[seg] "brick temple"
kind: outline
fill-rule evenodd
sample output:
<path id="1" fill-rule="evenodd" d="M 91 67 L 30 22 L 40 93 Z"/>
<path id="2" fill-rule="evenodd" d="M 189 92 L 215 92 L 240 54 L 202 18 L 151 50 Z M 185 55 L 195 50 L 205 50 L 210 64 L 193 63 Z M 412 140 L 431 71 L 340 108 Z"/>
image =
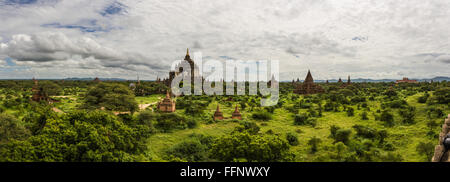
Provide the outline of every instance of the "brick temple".
<path id="1" fill-rule="evenodd" d="M 300 84 L 295 88 L 294 93 L 299 94 L 303 94 L 305 95 L 310 94 L 323 93 L 325 92 L 323 88 L 319 85 L 314 83 L 313 77 L 312 76 L 310 70 L 308 70 L 308 72 L 304 82 Z"/>
<path id="2" fill-rule="evenodd" d="M 191 84 L 195 82 L 193 81 L 196 79 L 204 79 L 200 75 L 198 66 L 196 65 L 194 61 L 190 56 L 189 52 L 189 48 L 188 48 L 184 59 L 182 63 L 186 63 L 189 65 L 190 69 L 191 80 Z M 172 86 L 171 85 L 172 80 L 177 76 L 183 73 L 183 67 L 180 66 L 181 63 L 177 65 L 173 71 L 172 69 L 169 73 L 169 77 L 164 79 L 158 78 L 156 80 L 157 83 L 162 83 L 166 85 L 168 87 Z"/>
<path id="3" fill-rule="evenodd" d="M 213 118 L 215 121 L 219 120 L 223 120 L 224 119 L 223 114 L 220 110 L 220 106 L 218 104 L 215 112 Z"/>
<path id="4" fill-rule="evenodd" d="M 176 108 L 176 106 L 175 101 L 172 100 L 170 96 L 169 91 L 167 91 L 166 96 L 162 101 L 158 103 L 157 107 L 160 112 L 175 112 Z"/>
<path id="5" fill-rule="evenodd" d="M 33 80 L 34 84 L 32 88 L 32 92 L 33 94 L 31 99 L 36 102 L 45 101 L 49 101 L 49 99 L 43 90 L 43 88 L 40 88 L 38 84 L 38 79 L 37 81 L 34 77 Z"/>
<path id="6" fill-rule="evenodd" d="M 242 117 L 240 113 L 237 105 L 236 104 L 234 112 L 232 114 L 232 119 L 242 120 Z"/>
<path id="7" fill-rule="evenodd" d="M 417 83 L 417 80 L 410 80 L 406 77 L 402 77 L 404 78 L 401 80 L 396 80 L 396 84 L 401 83 Z"/>

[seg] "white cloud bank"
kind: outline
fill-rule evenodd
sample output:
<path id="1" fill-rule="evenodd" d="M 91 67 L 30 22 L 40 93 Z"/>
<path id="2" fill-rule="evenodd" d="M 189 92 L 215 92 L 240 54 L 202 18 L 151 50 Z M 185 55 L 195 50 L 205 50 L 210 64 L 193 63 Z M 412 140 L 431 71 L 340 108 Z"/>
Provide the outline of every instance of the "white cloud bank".
<path id="1" fill-rule="evenodd" d="M 71 1 L 59 1 L 51 0 L 28 4 L 0 4 L 0 59 L 11 58 L 19 69 L 11 70 L 0 69 L 0 78 L 25 78 L 35 75 L 48 78 L 75 77 L 91 76 L 133 78 L 139 73 L 143 79 L 154 79 L 158 76 L 167 76 L 166 72 L 173 61 L 183 58 L 186 48 L 190 47 L 194 51 L 201 51 L 206 58 L 222 59 L 226 57 L 245 60 L 280 60 L 280 76 L 283 81 L 305 76 L 309 67 L 316 79 L 331 79 L 350 75 L 354 78 L 388 78 L 449 76 L 450 60 L 450 32 L 448 28 L 450 21 L 450 1 L 394 0 L 371 1 L 341 0 L 296 0 L 266 1 L 251 0 L 211 1 L 206 0 L 186 1 L 179 0 L 163 1 L 136 1 L 132 0 L 106 1 L 75 0 Z"/>

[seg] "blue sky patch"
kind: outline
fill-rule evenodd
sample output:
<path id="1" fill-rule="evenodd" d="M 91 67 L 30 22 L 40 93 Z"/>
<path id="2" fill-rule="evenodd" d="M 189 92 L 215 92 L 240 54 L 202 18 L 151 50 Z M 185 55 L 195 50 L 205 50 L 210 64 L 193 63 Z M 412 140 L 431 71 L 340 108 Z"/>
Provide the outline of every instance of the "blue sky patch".
<path id="1" fill-rule="evenodd" d="M 43 27 L 56 28 L 76 29 L 78 29 L 82 32 L 90 32 L 88 33 L 97 32 L 106 32 L 110 31 L 110 29 L 101 27 L 100 26 L 96 26 L 96 20 L 91 20 L 89 24 L 93 26 L 87 26 L 70 24 L 66 25 L 59 23 L 52 23 L 40 25 Z"/>
<path id="2" fill-rule="evenodd" d="M 37 2 L 37 0 L 6 0 L 5 3 L 5 4 L 9 5 L 20 4 L 33 4 Z"/>
<path id="3" fill-rule="evenodd" d="M 125 5 L 122 4 L 118 2 L 115 2 L 113 3 L 108 6 L 101 12 L 100 13 L 102 16 L 113 15 L 125 12 Z"/>
<path id="4" fill-rule="evenodd" d="M 5 59 L 7 65 L 10 66 L 16 66 L 16 65 L 12 60 L 12 59 L 8 57 L 8 58 Z"/>

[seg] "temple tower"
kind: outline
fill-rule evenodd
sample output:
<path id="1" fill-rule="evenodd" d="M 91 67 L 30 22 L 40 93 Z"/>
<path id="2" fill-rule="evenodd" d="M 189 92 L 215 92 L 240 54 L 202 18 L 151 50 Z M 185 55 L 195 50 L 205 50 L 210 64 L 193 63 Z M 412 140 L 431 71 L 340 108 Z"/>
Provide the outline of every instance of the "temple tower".
<path id="1" fill-rule="evenodd" d="M 236 104 L 234 112 L 232 114 L 232 119 L 242 120 L 242 117 L 240 113 L 237 105 Z"/>
<path id="2" fill-rule="evenodd" d="M 168 90 L 166 93 L 166 97 L 159 103 L 158 103 L 157 107 L 159 111 L 164 112 L 175 112 L 176 108 L 176 104 L 175 103 L 171 98 Z"/>
<path id="3" fill-rule="evenodd" d="M 223 120 L 224 119 L 223 114 L 220 110 L 220 106 L 218 104 L 216 110 L 217 111 L 215 111 L 213 119 L 216 121 L 219 120 Z"/>
<path id="4" fill-rule="evenodd" d="M 304 82 L 301 84 L 297 86 L 297 87 L 294 91 L 294 93 L 301 94 L 310 94 L 323 93 L 324 91 L 324 89 L 319 85 L 315 84 L 311 73 L 310 74 L 310 70 L 308 70 L 308 72 Z"/>

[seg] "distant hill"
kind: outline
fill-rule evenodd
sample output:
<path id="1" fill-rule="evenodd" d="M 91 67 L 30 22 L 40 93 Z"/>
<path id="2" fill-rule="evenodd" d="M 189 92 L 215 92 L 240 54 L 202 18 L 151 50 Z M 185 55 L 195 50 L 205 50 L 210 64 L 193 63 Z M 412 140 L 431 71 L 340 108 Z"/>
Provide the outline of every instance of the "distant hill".
<path id="1" fill-rule="evenodd" d="M 360 78 L 352 79 L 351 77 L 351 82 L 394 82 L 400 79 L 368 79 Z M 412 80 L 416 80 L 420 82 L 431 81 L 431 80 L 440 82 L 441 81 L 450 81 L 450 77 L 446 77 L 440 76 L 439 77 L 429 78 L 409 78 Z M 327 80 L 332 83 L 339 81 L 336 79 L 330 79 L 332 80 Z M 326 82 L 326 80 L 314 80 L 317 82 Z M 342 79 L 343 82 L 346 82 L 346 79 Z M 290 81 L 284 81 L 287 82 L 292 82 Z M 301 81 L 303 81 L 302 79 Z"/>
<path id="2" fill-rule="evenodd" d="M 96 78 L 83 78 L 73 77 L 71 78 L 66 78 L 63 80 L 71 80 L 86 81 L 91 81 L 95 79 Z M 116 78 L 98 78 L 102 81 L 127 81 L 126 79 Z"/>

